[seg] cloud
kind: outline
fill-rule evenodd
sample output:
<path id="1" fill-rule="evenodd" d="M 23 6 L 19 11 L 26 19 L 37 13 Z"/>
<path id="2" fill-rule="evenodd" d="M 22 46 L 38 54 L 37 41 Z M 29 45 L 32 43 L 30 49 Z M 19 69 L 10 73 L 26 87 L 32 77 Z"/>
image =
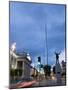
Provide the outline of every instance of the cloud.
<path id="1" fill-rule="evenodd" d="M 65 6 L 63 5 L 59 5 L 45 4 L 25 3 L 11 2 L 10 5 L 10 43 L 16 42 L 17 48 L 17 52 L 18 50 L 20 51 L 24 51 L 24 50 L 30 53 L 33 60 L 33 62 L 35 62 L 34 60 L 40 55 L 42 58 L 42 63 L 46 62 L 45 57 L 46 57 L 45 53 L 46 55 L 46 47 L 45 43 L 46 45 L 45 36 L 45 30 L 47 29 L 48 38 L 47 36 L 48 44 L 49 60 L 49 64 L 55 63 L 55 58 L 54 60 L 53 54 L 54 49 L 61 50 L 63 50 L 65 45 Z"/>

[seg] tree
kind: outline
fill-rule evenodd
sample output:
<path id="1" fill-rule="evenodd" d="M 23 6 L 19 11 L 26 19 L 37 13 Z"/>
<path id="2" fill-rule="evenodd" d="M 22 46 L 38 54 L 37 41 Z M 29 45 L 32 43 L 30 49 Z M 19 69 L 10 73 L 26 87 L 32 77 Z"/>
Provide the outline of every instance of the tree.
<path id="1" fill-rule="evenodd" d="M 48 76 L 50 76 L 51 72 L 51 66 L 50 65 L 46 65 L 43 67 L 46 78 Z"/>

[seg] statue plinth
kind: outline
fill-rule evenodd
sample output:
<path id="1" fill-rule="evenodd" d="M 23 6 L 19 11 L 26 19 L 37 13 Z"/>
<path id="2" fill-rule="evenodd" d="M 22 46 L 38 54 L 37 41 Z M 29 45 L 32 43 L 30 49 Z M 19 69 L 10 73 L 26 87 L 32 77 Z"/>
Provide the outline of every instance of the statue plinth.
<path id="1" fill-rule="evenodd" d="M 60 85 L 62 83 L 61 76 L 61 67 L 59 63 L 57 64 L 56 65 L 56 73 L 57 85 Z"/>
<path id="2" fill-rule="evenodd" d="M 55 53 L 56 57 L 56 73 L 57 85 L 61 85 L 62 82 L 61 77 L 61 67 L 59 63 L 59 57 L 60 53 Z"/>

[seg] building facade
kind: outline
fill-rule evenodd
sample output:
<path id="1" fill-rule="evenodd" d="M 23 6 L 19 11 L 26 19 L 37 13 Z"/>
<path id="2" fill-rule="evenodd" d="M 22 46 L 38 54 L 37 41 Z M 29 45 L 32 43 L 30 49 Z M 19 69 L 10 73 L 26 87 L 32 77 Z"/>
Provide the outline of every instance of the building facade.
<path id="1" fill-rule="evenodd" d="M 10 69 L 17 69 L 22 71 L 20 77 L 25 79 L 30 78 L 31 64 L 31 59 L 29 55 L 30 54 L 24 53 L 26 52 L 20 53 L 16 53 L 10 50 Z"/>

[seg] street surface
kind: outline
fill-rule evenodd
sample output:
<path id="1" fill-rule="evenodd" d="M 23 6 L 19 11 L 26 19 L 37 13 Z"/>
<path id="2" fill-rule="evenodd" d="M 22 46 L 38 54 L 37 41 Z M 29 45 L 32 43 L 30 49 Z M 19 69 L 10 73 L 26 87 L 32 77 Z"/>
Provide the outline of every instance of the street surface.
<path id="1" fill-rule="evenodd" d="M 35 87 L 41 87 L 54 86 L 64 86 L 65 85 L 65 81 L 64 78 L 60 84 L 59 85 L 56 81 L 56 79 L 52 80 L 53 79 L 45 79 L 43 80 L 34 80 L 27 82 L 28 81 L 23 82 L 19 82 L 15 84 L 10 85 L 10 87 L 11 89 L 16 88 L 22 88 Z"/>
<path id="2" fill-rule="evenodd" d="M 56 82 L 56 78 L 55 80 L 49 79 L 46 80 L 46 79 L 39 81 L 36 81 L 35 85 L 34 83 L 33 86 L 33 87 L 44 86 L 42 87 L 46 86 L 44 87 L 49 86 L 61 86 L 65 85 L 65 80 L 61 80 L 63 81 L 59 84 Z"/>

